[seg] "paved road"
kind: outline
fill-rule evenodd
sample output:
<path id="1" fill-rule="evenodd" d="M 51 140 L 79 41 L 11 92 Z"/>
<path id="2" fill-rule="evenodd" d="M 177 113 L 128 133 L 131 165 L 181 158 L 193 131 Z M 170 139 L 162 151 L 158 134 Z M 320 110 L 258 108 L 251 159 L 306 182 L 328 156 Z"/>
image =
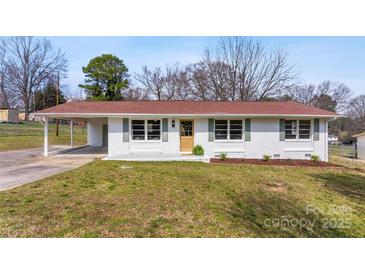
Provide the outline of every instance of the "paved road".
<path id="1" fill-rule="evenodd" d="M 0 152 L 0 191 L 8 189 L 50 176 L 62 172 L 76 168 L 92 161 L 96 158 L 100 158 L 105 156 L 105 151 L 98 149 L 87 147 L 63 154 L 59 154 L 45 158 L 42 156 L 43 150 L 40 148 L 14 151 Z M 58 148 L 50 148 L 50 151 L 56 150 Z"/>

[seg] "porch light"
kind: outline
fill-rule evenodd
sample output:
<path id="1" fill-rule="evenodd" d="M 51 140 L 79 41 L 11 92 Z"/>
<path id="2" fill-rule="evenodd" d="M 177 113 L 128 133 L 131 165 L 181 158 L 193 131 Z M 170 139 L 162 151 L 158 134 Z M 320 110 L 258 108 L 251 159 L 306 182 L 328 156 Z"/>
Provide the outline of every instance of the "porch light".
<path id="1" fill-rule="evenodd" d="M 172 120 L 172 128 L 176 127 L 175 126 L 175 120 Z"/>

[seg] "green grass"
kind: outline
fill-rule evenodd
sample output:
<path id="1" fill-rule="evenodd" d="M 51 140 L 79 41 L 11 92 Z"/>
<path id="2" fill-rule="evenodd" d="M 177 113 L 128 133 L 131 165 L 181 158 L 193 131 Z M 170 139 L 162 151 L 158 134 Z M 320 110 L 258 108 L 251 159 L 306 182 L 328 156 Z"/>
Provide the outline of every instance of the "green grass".
<path id="1" fill-rule="evenodd" d="M 329 155 L 332 156 L 340 156 L 345 157 L 351 159 L 354 157 L 354 149 L 352 145 L 340 145 L 342 146 L 334 145 L 330 145 L 328 146 L 329 150 Z"/>
<path id="2" fill-rule="evenodd" d="M 187 162 L 126 162 L 97 160 L 80 168 L 7 191 L 0 192 L 0 236 L 5 237 L 365 237 L 365 173 L 343 168 L 274 167 L 268 166 L 210 164 Z M 276 221 L 282 221 L 282 225 L 278 226 Z M 313 210 L 307 211 L 308 206 Z"/>
<path id="3" fill-rule="evenodd" d="M 335 155 L 330 155 L 329 158 L 329 162 L 347 167 L 349 168 L 363 170 L 365 173 L 365 162 L 363 161 L 358 160 Z"/>
<path id="4" fill-rule="evenodd" d="M 342 146 L 334 145 L 329 145 L 329 161 L 332 163 L 344 166 L 350 168 L 364 170 L 365 172 L 365 163 L 356 159 L 354 159 L 354 149 L 352 145 L 340 145 Z"/>
<path id="5" fill-rule="evenodd" d="M 15 124 L 0 123 L 0 151 L 16 150 L 23 149 L 41 147 L 43 144 L 44 139 L 43 136 L 43 124 L 36 122 L 31 122 L 27 123 Z M 52 122 L 49 126 L 49 145 L 70 145 L 70 130 L 69 125 L 59 124 L 59 136 L 57 137 L 55 133 L 56 131 L 56 125 Z M 76 127 L 74 129 L 74 145 L 81 145 L 86 143 L 86 128 Z"/>

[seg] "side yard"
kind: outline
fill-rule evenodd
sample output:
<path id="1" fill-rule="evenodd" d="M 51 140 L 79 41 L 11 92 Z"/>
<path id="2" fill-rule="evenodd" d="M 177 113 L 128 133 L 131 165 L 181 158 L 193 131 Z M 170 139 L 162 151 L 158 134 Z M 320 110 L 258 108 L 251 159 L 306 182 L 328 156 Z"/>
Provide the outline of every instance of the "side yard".
<path id="1" fill-rule="evenodd" d="M 365 161 L 354 159 L 355 151 L 352 145 L 343 145 L 339 146 L 335 145 L 329 145 L 329 161 L 332 163 L 344 166 L 351 168 L 363 170 L 365 171 Z"/>
<path id="2" fill-rule="evenodd" d="M 0 237 L 7 237 L 365 237 L 365 172 L 345 168 L 290 167 L 214 164 L 187 162 L 126 162 L 97 160 L 80 168 L 0 193 Z"/>
<path id="3" fill-rule="evenodd" d="M 38 122 L 26 122 L 17 124 L 0 123 L 0 151 L 5 151 L 41 147 L 43 144 L 43 125 Z M 70 129 L 69 125 L 65 124 L 59 124 L 59 137 L 56 136 L 56 123 L 49 123 L 49 145 L 70 145 Z M 79 145 L 86 144 L 87 140 L 86 127 L 74 127 L 74 144 Z"/>

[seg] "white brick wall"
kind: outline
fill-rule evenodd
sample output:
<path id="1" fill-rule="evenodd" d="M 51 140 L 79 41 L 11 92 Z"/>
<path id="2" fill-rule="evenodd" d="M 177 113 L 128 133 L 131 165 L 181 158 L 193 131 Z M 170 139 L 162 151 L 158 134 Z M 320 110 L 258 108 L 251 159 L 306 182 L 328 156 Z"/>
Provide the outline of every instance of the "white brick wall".
<path id="1" fill-rule="evenodd" d="M 327 148 L 327 122 L 323 119 L 320 120 L 320 141 L 313 141 L 313 137 L 307 141 L 279 141 L 279 118 L 251 118 L 251 141 L 234 141 L 230 142 L 224 141 L 220 141 L 208 142 L 208 118 L 194 118 L 194 145 L 199 144 L 203 146 L 206 156 L 211 157 L 217 156 L 222 152 L 227 153 L 228 157 L 262 158 L 265 153 L 273 156 L 280 153 L 280 158 L 305 159 L 309 159 L 305 154 L 316 154 L 323 160 L 328 161 Z M 179 118 L 168 118 L 168 142 L 134 142 L 130 140 L 129 142 L 123 142 L 122 130 L 123 126 L 122 116 L 119 118 L 109 118 L 109 131 L 108 135 L 109 141 L 109 145 L 108 152 L 109 156 L 119 154 L 129 154 L 139 152 L 159 152 L 163 154 L 178 154 L 180 150 L 179 123 Z M 98 134 L 100 130 L 99 126 L 94 123 L 90 123 L 90 131 L 93 135 Z M 90 138 L 95 143 L 99 143 L 102 141 L 95 137 Z M 172 127 L 172 120 L 175 120 L 175 128 Z M 138 119 L 147 119 L 150 117 L 138 117 Z M 244 117 L 239 118 L 235 117 L 235 119 L 244 119 Z M 227 118 L 218 118 L 222 120 Z"/>

